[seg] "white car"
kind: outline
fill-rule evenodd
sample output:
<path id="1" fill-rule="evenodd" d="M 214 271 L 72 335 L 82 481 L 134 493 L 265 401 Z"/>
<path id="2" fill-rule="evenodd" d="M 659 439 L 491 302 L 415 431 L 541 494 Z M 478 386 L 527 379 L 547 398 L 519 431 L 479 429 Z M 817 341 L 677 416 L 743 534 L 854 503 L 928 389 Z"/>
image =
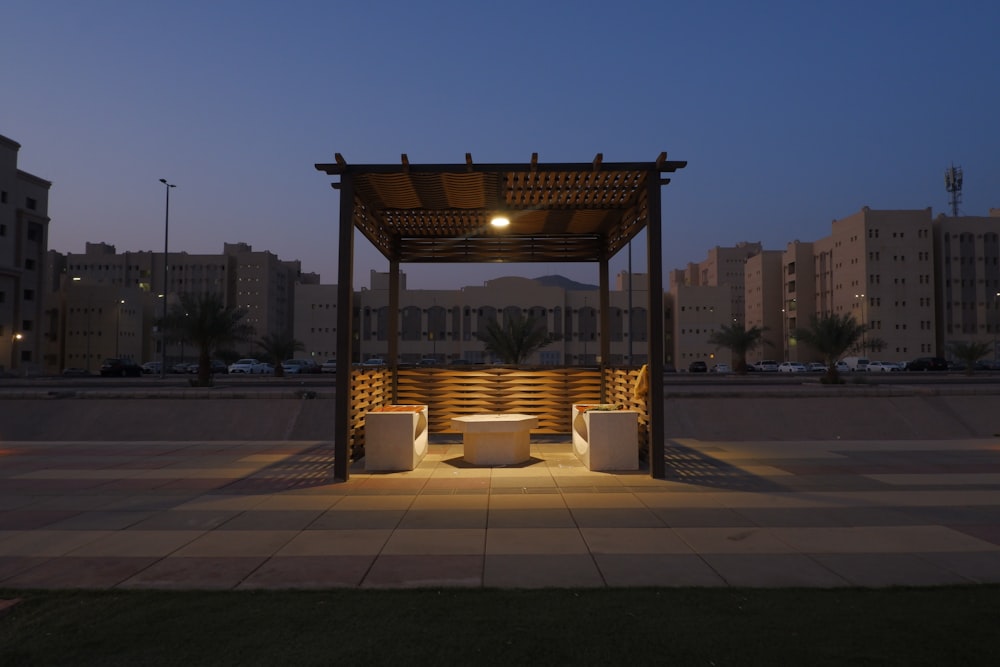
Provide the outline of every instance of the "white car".
<path id="1" fill-rule="evenodd" d="M 836 362 L 835 366 L 835 370 L 839 373 L 846 373 L 851 371 L 850 366 L 845 362 L 841 360 Z"/>
<path id="2" fill-rule="evenodd" d="M 755 364 L 755 369 L 759 372 L 778 372 L 778 365 L 776 361 L 770 360 L 764 360 Z"/>
<path id="3" fill-rule="evenodd" d="M 876 361 L 870 361 L 866 368 L 867 372 L 880 372 L 884 373 L 893 372 L 898 372 L 902 370 L 899 364 L 894 362 Z"/>
<path id="4" fill-rule="evenodd" d="M 784 361 L 778 367 L 778 371 L 786 373 L 795 373 L 806 372 L 807 370 L 806 366 L 800 362 Z"/>
<path id="5" fill-rule="evenodd" d="M 283 371 L 288 374 L 303 374 L 320 373 L 320 366 L 310 359 L 289 359 L 281 363 Z"/>
<path id="6" fill-rule="evenodd" d="M 810 372 L 825 372 L 829 369 L 826 364 L 819 362 L 812 362 L 807 365 L 807 370 Z"/>
<path id="7" fill-rule="evenodd" d="M 335 373 L 337 368 L 337 364 L 335 359 L 331 359 L 323 362 L 321 365 L 320 369 L 322 373 Z"/>
<path id="8" fill-rule="evenodd" d="M 228 374 L 264 374 L 273 372 L 273 367 L 269 364 L 253 358 L 244 358 L 232 363 L 228 368 Z"/>
<path id="9" fill-rule="evenodd" d="M 714 373 L 723 374 L 727 374 L 732 372 L 731 365 L 724 363 L 714 364 L 710 369 L 710 372 Z"/>

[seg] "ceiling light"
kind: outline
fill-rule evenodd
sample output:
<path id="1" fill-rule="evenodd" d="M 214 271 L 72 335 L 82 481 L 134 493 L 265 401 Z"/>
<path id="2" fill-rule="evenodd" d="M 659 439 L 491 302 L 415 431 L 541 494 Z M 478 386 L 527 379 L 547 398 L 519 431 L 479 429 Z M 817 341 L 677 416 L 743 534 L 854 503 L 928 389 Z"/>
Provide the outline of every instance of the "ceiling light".
<path id="1" fill-rule="evenodd" d="M 494 216 L 490 221 L 491 225 L 498 228 L 507 226 L 511 223 L 508 218 L 501 216 Z"/>

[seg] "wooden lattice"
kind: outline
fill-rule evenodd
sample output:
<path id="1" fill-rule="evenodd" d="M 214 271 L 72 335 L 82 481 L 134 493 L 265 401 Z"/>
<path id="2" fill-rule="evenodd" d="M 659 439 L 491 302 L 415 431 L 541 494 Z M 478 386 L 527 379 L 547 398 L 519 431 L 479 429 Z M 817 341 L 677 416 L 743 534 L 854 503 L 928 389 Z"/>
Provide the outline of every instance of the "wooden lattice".
<path id="1" fill-rule="evenodd" d="M 537 370 L 491 367 L 482 370 L 435 368 L 404 369 L 398 372 L 398 403 L 428 404 L 431 432 L 455 432 L 451 426 L 451 419 L 458 416 L 500 412 L 528 414 L 539 417 L 539 426 L 534 432 L 549 433 L 567 433 L 571 432 L 568 405 L 581 402 L 596 402 L 600 400 L 600 374 L 598 370 L 565 368 Z"/>
<path id="2" fill-rule="evenodd" d="M 380 368 L 367 369 L 359 368 L 352 368 L 352 382 L 350 432 L 350 456 L 353 461 L 363 457 L 365 444 L 364 427 L 366 414 L 372 410 L 383 406 L 391 402 L 391 374 L 388 369 Z"/>
<path id="3" fill-rule="evenodd" d="M 645 456 L 648 451 L 649 439 L 649 420 L 648 397 L 645 393 L 637 397 L 634 390 L 639 374 L 639 369 L 609 368 L 604 370 L 605 400 L 609 403 L 619 403 L 625 405 L 626 409 L 638 411 L 638 437 L 641 456 Z"/>

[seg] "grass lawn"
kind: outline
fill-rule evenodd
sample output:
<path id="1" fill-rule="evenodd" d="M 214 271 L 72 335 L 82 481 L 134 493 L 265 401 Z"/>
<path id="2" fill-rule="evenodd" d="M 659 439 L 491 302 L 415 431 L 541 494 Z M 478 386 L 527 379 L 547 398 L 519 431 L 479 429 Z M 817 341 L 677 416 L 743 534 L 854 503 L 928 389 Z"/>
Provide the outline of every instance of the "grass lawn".
<path id="1" fill-rule="evenodd" d="M 22 600 L 0 616 L 0 665 L 351 665 L 772 665 L 1000 665 L 1000 586 L 806 590 L 689 589 L 475 590 L 464 589 L 217 592 L 0 591 L 0 598 Z"/>

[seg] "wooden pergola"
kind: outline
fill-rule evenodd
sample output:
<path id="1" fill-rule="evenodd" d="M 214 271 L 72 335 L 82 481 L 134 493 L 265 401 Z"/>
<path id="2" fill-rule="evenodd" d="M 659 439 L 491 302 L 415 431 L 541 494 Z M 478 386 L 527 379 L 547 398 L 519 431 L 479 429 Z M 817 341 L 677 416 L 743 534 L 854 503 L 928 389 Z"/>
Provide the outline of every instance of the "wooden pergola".
<path id="1" fill-rule="evenodd" d="M 352 367 L 343 361 L 352 359 L 354 246 L 354 229 L 359 230 L 389 260 L 389 270 L 389 370 L 395 374 L 398 356 L 399 263 L 516 263 L 595 262 L 599 264 L 600 331 L 609 332 L 609 261 L 643 229 L 647 232 L 649 351 L 649 396 L 650 476 L 664 477 L 663 396 L 663 289 L 661 213 L 661 186 L 670 182 L 664 175 L 685 167 L 686 161 L 669 161 L 663 152 L 652 162 L 604 163 L 600 153 L 589 163 L 539 163 L 536 154 L 524 164 L 476 164 L 469 153 L 462 164 L 411 164 L 404 153 L 400 164 L 350 165 L 338 152 L 333 163 L 315 164 L 316 169 L 340 179 L 331 186 L 340 191 L 337 341 L 337 387 L 351 390 L 336 392 L 335 477 L 348 479 Z M 601 360 L 609 359 L 609 335 L 600 336 Z M 499 216 L 510 220 L 506 227 L 494 227 L 490 221 Z"/>

